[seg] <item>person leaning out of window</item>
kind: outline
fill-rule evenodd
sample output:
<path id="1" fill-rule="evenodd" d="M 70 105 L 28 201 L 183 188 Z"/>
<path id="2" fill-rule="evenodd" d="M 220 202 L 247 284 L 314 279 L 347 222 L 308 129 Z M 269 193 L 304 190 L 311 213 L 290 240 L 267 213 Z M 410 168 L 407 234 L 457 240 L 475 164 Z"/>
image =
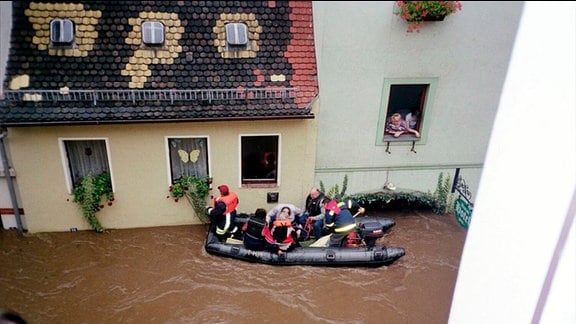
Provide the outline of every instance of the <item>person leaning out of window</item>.
<path id="1" fill-rule="evenodd" d="M 419 138 L 421 134 L 417 130 L 410 128 L 406 122 L 399 113 L 394 113 L 388 120 L 386 124 L 385 131 L 386 134 L 392 135 L 396 138 L 402 135 L 411 133 L 415 135 L 415 136 Z"/>

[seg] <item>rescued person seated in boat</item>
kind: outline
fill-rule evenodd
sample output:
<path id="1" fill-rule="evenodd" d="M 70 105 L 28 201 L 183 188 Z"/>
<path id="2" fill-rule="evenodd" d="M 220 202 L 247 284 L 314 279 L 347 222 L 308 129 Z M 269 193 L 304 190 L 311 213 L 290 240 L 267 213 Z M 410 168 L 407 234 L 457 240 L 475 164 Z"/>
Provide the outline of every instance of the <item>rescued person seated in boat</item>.
<path id="1" fill-rule="evenodd" d="M 323 205 L 323 201 L 327 198 L 323 192 L 316 187 L 312 187 L 309 193 L 306 198 L 304 208 L 304 212 L 299 218 L 298 222 L 302 225 L 306 223 L 308 217 L 314 217 L 323 214 L 323 212 L 321 209 Z"/>
<path id="2" fill-rule="evenodd" d="M 290 209 L 290 213 L 289 218 L 291 222 L 295 222 L 298 216 L 299 217 L 303 212 L 303 210 L 297 207 L 293 204 L 287 203 L 279 203 L 272 209 L 266 214 L 266 222 L 269 223 L 277 218 L 278 214 L 280 213 L 283 208 L 287 207 Z"/>
<path id="3" fill-rule="evenodd" d="M 242 229 L 243 233 L 243 243 L 245 247 L 251 250 L 258 251 L 264 250 L 266 246 L 266 242 L 264 238 L 263 231 L 266 224 L 265 218 L 267 213 L 265 209 L 259 208 L 255 211 L 254 215 L 249 217 L 247 222 L 244 224 Z"/>
<path id="4" fill-rule="evenodd" d="M 298 240 L 302 240 L 308 238 L 308 231 L 305 231 L 303 226 L 298 223 L 298 219 L 303 212 L 303 210 L 297 207 L 293 204 L 287 203 L 279 203 L 271 210 L 267 213 L 266 218 L 266 223 L 269 224 L 274 222 L 279 214 L 284 208 L 288 208 L 290 213 L 288 217 L 294 229 L 298 234 Z"/>
<path id="5" fill-rule="evenodd" d="M 290 208 L 286 206 L 287 207 L 282 208 L 276 217 L 276 219 L 269 223 L 264 228 L 264 235 L 268 249 L 272 252 L 278 253 L 280 255 L 288 252 L 299 245 L 297 238 L 298 234 L 296 229 L 294 228 L 291 219 L 290 221 L 291 212 Z"/>
<path id="6" fill-rule="evenodd" d="M 325 210 L 325 205 L 331 200 L 327 197 L 323 197 L 320 203 L 319 208 L 319 214 L 315 215 L 309 215 L 306 219 L 304 229 L 310 231 L 311 227 L 316 240 L 320 239 L 323 236 L 330 234 L 330 231 L 324 226 Z"/>

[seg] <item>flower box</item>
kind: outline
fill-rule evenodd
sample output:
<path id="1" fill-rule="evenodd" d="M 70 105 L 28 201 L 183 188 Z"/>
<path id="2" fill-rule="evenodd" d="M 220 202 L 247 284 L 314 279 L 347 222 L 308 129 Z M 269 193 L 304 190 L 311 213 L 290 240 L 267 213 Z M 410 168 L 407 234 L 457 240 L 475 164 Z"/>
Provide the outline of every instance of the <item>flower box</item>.
<path id="1" fill-rule="evenodd" d="M 432 21 L 442 21 L 449 15 L 461 10 L 462 8 L 460 1 L 396 1 L 394 13 L 400 18 L 408 23 L 408 27 L 407 32 L 419 32 L 421 27 L 425 22 Z"/>

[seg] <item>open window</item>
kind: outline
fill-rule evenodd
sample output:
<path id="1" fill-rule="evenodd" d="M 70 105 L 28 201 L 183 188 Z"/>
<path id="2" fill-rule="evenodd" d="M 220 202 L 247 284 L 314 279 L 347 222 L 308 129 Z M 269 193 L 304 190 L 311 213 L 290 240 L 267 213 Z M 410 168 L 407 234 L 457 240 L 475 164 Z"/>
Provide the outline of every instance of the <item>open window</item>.
<path id="1" fill-rule="evenodd" d="M 74 22 L 69 19 L 55 19 L 50 22 L 50 41 L 53 46 L 69 46 L 73 45 L 75 37 L 75 31 Z"/>
<path id="2" fill-rule="evenodd" d="M 165 29 L 164 25 L 160 22 L 156 21 L 147 21 L 142 23 L 142 41 L 145 45 L 150 46 L 160 46 L 164 44 L 165 40 Z"/>
<path id="3" fill-rule="evenodd" d="M 251 135 L 249 136 L 241 136 L 241 150 L 242 184 L 277 184 L 278 180 L 279 135 Z"/>
<path id="4" fill-rule="evenodd" d="M 427 114 L 435 89 L 436 79 L 395 80 L 387 79 L 383 91 L 380 113 L 377 140 L 377 145 L 382 145 L 386 142 L 411 141 L 419 141 L 426 126 L 426 119 L 424 118 Z"/>
<path id="5" fill-rule="evenodd" d="M 193 176 L 199 178 L 204 178 L 209 176 L 208 138 L 204 137 L 168 137 L 167 140 L 170 180 L 170 184 L 174 183 L 184 176 Z"/>
<path id="6" fill-rule="evenodd" d="M 77 186 L 82 178 L 90 174 L 94 177 L 99 177 L 104 173 L 108 173 L 112 179 L 107 139 L 60 139 L 60 145 L 64 163 L 64 168 L 69 195 L 73 193 L 73 188 Z M 111 187 L 114 188 L 112 180 Z"/>

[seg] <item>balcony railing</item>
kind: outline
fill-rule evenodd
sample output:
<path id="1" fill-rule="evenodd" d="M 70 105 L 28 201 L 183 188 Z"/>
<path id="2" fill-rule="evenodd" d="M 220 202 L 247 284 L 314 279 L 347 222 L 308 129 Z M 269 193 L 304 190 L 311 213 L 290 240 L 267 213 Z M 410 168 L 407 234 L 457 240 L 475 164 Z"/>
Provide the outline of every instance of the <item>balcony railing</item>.
<path id="1" fill-rule="evenodd" d="M 100 102 L 121 101 L 134 103 L 145 101 L 169 101 L 171 105 L 175 102 L 198 101 L 206 101 L 210 103 L 214 101 L 239 100 L 254 100 L 273 99 L 284 100 L 296 97 L 296 88 L 247 88 L 245 89 L 212 89 L 190 90 L 171 89 L 159 90 L 36 90 L 32 89 L 24 90 L 7 90 L 3 93 L 8 101 L 29 102 L 92 102 L 94 106 Z"/>

